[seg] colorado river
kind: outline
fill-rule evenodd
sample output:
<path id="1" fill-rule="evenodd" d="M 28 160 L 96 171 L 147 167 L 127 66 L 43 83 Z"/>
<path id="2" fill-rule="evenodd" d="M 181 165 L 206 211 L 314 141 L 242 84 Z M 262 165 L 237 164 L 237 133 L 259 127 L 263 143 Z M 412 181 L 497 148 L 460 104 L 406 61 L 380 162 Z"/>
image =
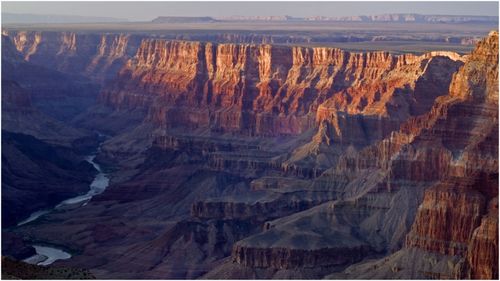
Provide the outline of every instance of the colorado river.
<path id="1" fill-rule="evenodd" d="M 71 258 L 70 254 L 62 250 L 56 248 L 44 246 L 36 245 L 32 245 L 35 249 L 37 254 L 28 258 L 22 261 L 32 264 L 43 265 L 49 265 L 58 260 L 62 260 Z"/>
<path id="2" fill-rule="evenodd" d="M 36 220 L 40 217 L 46 214 L 51 212 L 51 210 L 40 210 L 33 213 L 26 219 L 18 223 L 17 226 L 20 226 Z"/>
<path id="3" fill-rule="evenodd" d="M 64 200 L 51 210 L 39 210 L 33 213 L 26 219 L 17 224 L 20 226 L 32 222 L 44 215 L 49 213 L 54 210 L 65 206 L 80 203 L 84 203 L 80 206 L 85 206 L 92 197 L 101 193 L 106 189 L 109 184 L 109 178 L 102 170 L 100 166 L 94 160 L 97 155 L 89 155 L 84 159 L 88 162 L 93 165 L 98 172 L 91 184 L 89 191 L 85 194 Z M 48 265 L 58 260 L 71 258 L 71 254 L 57 248 L 47 246 L 33 245 L 37 254 L 26 259 L 24 261 L 28 263 L 40 265 Z"/>
<path id="4" fill-rule="evenodd" d="M 92 156 L 87 156 L 86 161 L 92 164 L 97 171 L 99 172 L 94 179 L 90 186 L 90 190 L 86 194 L 67 199 L 62 202 L 56 206 L 56 209 L 66 205 L 77 204 L 75 203 L 85 202 L 84 205 L 94 196 L 99 194 L 103 192 L 109 184 L 109 179 L 105 173 L 103 173 L 99 165 L 94 162 L 96 155 L 90 155 Z"/>

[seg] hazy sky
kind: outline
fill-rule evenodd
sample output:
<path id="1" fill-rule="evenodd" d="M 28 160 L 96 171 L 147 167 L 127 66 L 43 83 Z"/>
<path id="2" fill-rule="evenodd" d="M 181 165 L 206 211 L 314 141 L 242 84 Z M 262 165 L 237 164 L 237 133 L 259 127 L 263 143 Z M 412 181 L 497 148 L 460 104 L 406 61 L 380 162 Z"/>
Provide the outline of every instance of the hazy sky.
<path id="1" fill-rule="evenodd" d="M 310 16 L 316 15 L 329 16 L 370 15 L 376 14 L 395 13 L 443 14 L 450 15 L 481 15 L 498 16 L 498 2 L 387 2 L 238 2 L 210 2 L 206 1 L 200 2 L 40 2 L 4 2 L 2 4 L 2 12 L 40 14 L 73 15 L 124 18 L 131 20 L 150 20 L 158 16 L 220 16 L 243 15 L 273 15 Z"/>

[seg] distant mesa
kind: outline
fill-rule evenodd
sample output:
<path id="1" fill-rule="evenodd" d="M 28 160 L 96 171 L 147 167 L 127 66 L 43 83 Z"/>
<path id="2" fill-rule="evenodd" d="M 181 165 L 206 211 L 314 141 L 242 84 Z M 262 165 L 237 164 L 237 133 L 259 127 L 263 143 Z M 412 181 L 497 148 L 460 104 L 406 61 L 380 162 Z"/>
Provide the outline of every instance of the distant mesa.
<path id="1" fill-rule="evenodd" d="M 295 17 L 284 15 L 282 16 L 235 16 L 221 17 L 217 17 L 217 20 L 224 21 L 304 21 L 305 19 L 306 18 Z"/>
<path id="2" fill-rule="evenodd" d="M 187 17 L 167 16 L 160 16 L 151 21 L 154 23 L 202 23 L 213 22 L 217 21 L 214 18 L 210 17 Z"/>
<path id="3" fill-rule="evenodd" d="M 416 23 L 471 23 L 475 22 L 480 23 L 498 23 L 498 17 L 494 16 L 489 16 L 445 15 L 432 15 L 410 14 L 382 14 L 380 15 L 357 16 L 339 17 L 322 17 L 324 16 L 308 17 L 304 18 L 304 20 L 311 21 L 327 21 L 350 22 L 393 22 Z"/>
<path id="4" fill-rule="evenodd" d="M 285 22 L 371 22 L 404 23 L 487 23 L 498 24 L 498 16 L 478 16 L 456 15 L 432 15 L 410 14 L 382 14 L 380 15 L 350 16 L 334 17 L 321 16 L 295 17 L 285 15 L 281 16 L 236 16 L 214 17 L 190 17 L 162 16 L 158 17 L 151 22 L 156 23 L 201 23 L 216 22 L 239 21 L 254 21 L 258 22 L 262 21 Z"/>

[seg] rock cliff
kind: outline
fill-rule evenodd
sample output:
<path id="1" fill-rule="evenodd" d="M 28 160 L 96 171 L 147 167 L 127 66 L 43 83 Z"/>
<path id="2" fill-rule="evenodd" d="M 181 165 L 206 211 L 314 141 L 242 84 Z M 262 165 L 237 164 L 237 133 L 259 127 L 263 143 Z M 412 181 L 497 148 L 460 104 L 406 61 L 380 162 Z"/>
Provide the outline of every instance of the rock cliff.
<path id="1" fill-rule="evenodd" d="M 449 95 L 437 99 L 433 110 L 429 113 L 413 119 L 402 127 L 402 131 L 409 132 L 412 139 L 413 150 L 422 151 L 439 148 L 434 153 L 448 156 L 439 160 L 441 164 L 437 167 L 425 160 L 427 169 L 436 170 L 435 175 L 423 173 L 424 169 L 405 174 L 420 175 L 436 181 L 425 192 L 422 202 L 416 211 L 415 219 L 407 236 L 404 248 L 383 260 L 353 266 L 347 269 L 343 278 L 393 278 L 399 276 L 412 276 L 412 278 L 498 278 L 498 243 L 492 236 L 497 235 L 498 217 L 496 213 L 498 192 L 498 32 L 491 32 L 489 36 L 480 42 L 455 75 L 450 85 Z M 416 267 L 412 263 L 416 259 L 424 262 Z M 426 262 L 430 258 L 431 263 Z"/>
<path id="2" fill-rule="evenodd" d="M 2 175 L 2 189 L 4 193 L 2 197 L 2 210 L 5 214 L 2 218 L 2 222 L 6 227 L 15 225 L 35 211 L 53 206 L 68 197 L 76 195 L 86 190 L 95 170 L 77 154 L 92 145 L 92 135 L 84 133 L 44 113 L 40 108 L 40 100 L 49 100 L 55 96 L 59 99 L 65 99 L 58 94 L 72 88 L 72 83 L 63 82 L 59 84 L 66 77 L 60 73 L 26 62 L 16 50 L 9 38 L 2 36 Z M 50 90 L 51 95 L 45 95 L 44 90 Z"/>
<path id="3" fill-rule="evenodd" d="M 387 53 L 352 53 L 330 48 L 310 48 L 244 44 L 222 44 L 144 39 L 135 56 L 127 62 L 116 80 L 103 90 L 100 97 L 101 102 L 117 109 L 129 109 L 139 107 L 148 107 L 148 120 L 166 128 L 184 126 L 193 128 L 208 127 L 217 132 L 238 132 L 250 135 L 296 135 L 304 132 L 316 123 L 326 119 L 340 132 L 342 125 L 336 116 L 338 112 L 344 112 L 348 121 L 356 115 L 388 118 L 387 125 L 376 124 L 384 129 L 372 138 L 380 138 L 396 128 L 400 121 L 427 110 L 436 96 L 445 94 L 452 74 L 461 63 L 458 55 L 451 53 L 430 53 L 422 56 L 406 55 L 394 56 Z M 366 126 L 363 119 L 357 119 L 361 127 Z"/>
<path id="4" fill-rule="evenodd" d="M 487 38 L 479 43 L 455 77 L 450 88 L 450 96 L 461 98 L 460 111 L 464 119 L 463 113 L 467 112 L 466 118 L 474 123 L 461 123 L 460 128 L 470 128 L 453 139 L 453 143 L 449 140 L 449 147 L 459 153 L 461 157 L 454 156 L 460 169 L 452 170 L 454 176 L 460 176 L 456 181 L 447 181 L 427 191 L 412 228 L 407 238 L 407 247 L 414 247 L 451 256 L 466 257 L 465 275 L 471 278 L 498 278 L 498 243 L 492 240 L 491 235 L 495 235 L 498 225 L 498 217 L 493 214 L 498 205 L 498 96 L 498 33 L 492 32 Z M 448 110 L 448 118 L 452 117 L 454 111 Z M 485 262 L 489 263 L 491 267 L 484 267 Z"/>
<path id="5" fill-rule="evenodd" d="M 67 121 L 76 115 L 81 113 L 94 103 L 98 92 L 98 86 L 84 77 L 76 73 L 64 73 L 52 68 L 51 64 L 53 64 L 57 61 L 55 57 L 46 56 L 41 51 L 40 58 L 47 61 L 33 63 L 24 59 L 23 54 L 16 49 L 15 42 L 12 37 L 2 35 L 2 70 L 4 74 L 1 81 L 8 80 L 13 81 L 21 87 L 31 96 L 32 104 L 45 114 L 53 117 L 62 121 Z"/>
<path id="6" fill-rule="evenodd" d="M 237 242 L 233 248 L 232 260 L 242 268 L 255 274 L 258 267 L 274 269 L 272 276 L 280 276 L 283 269 L 296 267 L 293 260 L 307 260 L 298 249 L 311 254 L 327 250 L 322 256 L 335 255 L 340 244 L 344 245 L 342 257 L 353 257 L 360 252 L 358 245 L 364 245 L 367 255 L 398 251 L 385 259 L 348 268 L 342 278 L 393 278 L 398 276 L 458 278 L 470 277 L 497 278 L 498 272 L 495 265 L 498 261 L 498 245 L 493 239 L 497 225 L 493 213 L 497 205 L 498 188 L 498 33 L 493 32 L 481 42 L 452 77 L 446 94 L 436 98 L 431 108 L 424 114 L 409 118 L 403 122 L 400 128 L 381 141 L 357 151 L 351 150 L 340 156 L 336 165 L 316 179 L 311 189 L 328 189 L 337 194 L 337 201 L 266 223 L 266 231 Z M 431 255 L 438 261 L 428 266 L 413 267 L 412 258 L 424 261 Z M 235 271 L 235 266 L 227 262 L 213 272 Z M 324 264 L 318 263 L 324 266 L 336 266 L 336 261 Z M 332 237 L 338 237 L 333 245 L 328 241 Z M 212 279 L 220 275 L 209 275 Z M 326 223 L 329 227 L 321 228 Z M 443 267 L 447 263 L 452 266 Z M 403 245 L 403 250 L 397 251 Z"/>
<path id="7" fill-rule="evenodd" d="M 20 52 L 25 60 L 37 65 L 39 65 L 66 73 L 83 75 L 91 78 L 96 81 L 101 82 L 113 78 L 128 58 L 135 54 L 141 37 L 125 34 L 107 34 L 64 32 L 36 31 L 6 31 L 5 34 L 11 38 L 18 52 Z"/>

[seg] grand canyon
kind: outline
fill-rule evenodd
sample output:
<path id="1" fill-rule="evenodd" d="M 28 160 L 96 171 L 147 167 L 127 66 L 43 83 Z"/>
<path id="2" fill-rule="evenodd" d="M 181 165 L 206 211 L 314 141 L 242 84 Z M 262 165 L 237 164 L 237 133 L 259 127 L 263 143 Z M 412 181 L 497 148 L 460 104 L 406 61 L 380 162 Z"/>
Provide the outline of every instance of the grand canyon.
<path id="1" fill-rule="evenodd" d="M 2 31 L 2 277 L 33 278 L 172 279 L 498 279 L 498 17 L 390 15 L 333 18 L 323 17 L 159 17 L 142 26 L 115 23 L 85 24 L 4 25 Z M 349 25 L 360 27 L 357 32 L 342 30 Z M 287 28 L 287 23 L 299 26 L 300 33 Z M 407 29 L 428 31 L 407 33 Z"/>

